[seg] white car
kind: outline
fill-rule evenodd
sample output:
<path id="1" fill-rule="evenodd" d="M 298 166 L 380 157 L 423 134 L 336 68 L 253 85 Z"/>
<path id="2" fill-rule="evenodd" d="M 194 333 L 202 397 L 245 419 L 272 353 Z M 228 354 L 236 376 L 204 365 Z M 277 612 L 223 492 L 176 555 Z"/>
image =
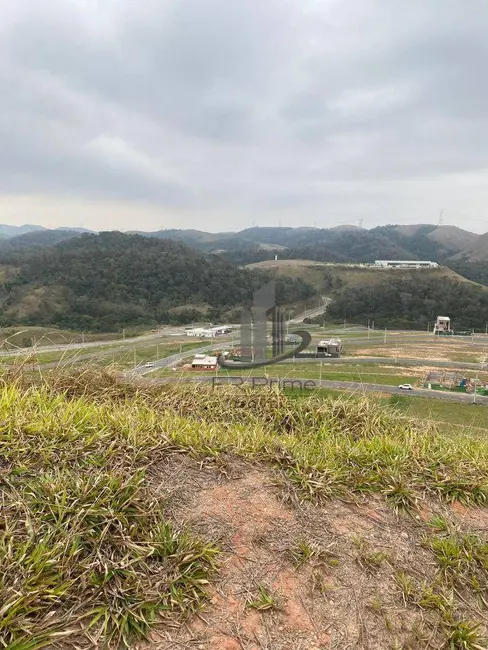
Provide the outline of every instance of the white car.
<path id="1" fill-rule="evenodd" d="M 150 368 L 154 367 L 154 363 L 152 362 L 146 362 L 145 365 L 146 368 Z"/>
<path id="2" fill-rule="evenodd" d="M 403 385 L 399 385 L 399 389 L 406 390 L 413 390 L 413 386 L 410 384 L 401 384 Z"/>

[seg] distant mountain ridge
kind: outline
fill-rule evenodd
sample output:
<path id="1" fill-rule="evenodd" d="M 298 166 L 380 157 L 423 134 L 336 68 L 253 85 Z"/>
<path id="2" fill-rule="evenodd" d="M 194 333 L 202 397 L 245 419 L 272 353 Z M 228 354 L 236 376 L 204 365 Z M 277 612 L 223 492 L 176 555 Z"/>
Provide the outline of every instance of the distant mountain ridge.
<path id="1" fill-rule="evenodd" d="M 312 259 L 319 261 L 355 261 L 370 262 L 380 258 L 414 260 L 427 259 L 443 263 L 452 259 L 461 259 L 467 261 L 488 261 L 488 246 L 484 245 L 484 235 L 478 235 L 454 226 L 436 226 L 432 224 L 394 225 L 380 226 L 369 230 L 355 226 L 336 226 L 328 229 L 307 227 L 251 227 L 238 232 L 212 233 L 195 230 L 163 230 L 150 233 L 137 232 L 144 236 L 176 239 L 204 252 L 218 252 L 231 261 L 247 263 L 269 259 L 276 253 L 289 258 Z"/>
<path id="2" fill-rule="evenodd" d="M 488 261 L 488 234 L 478 235 L 454 226 L 436 226 L 432 224 L 419 224 L 397 225 L 392 224 L 369 229 L 345 225 L 328 228 L 302 227 L 252 227 L 236 232 L 212 233 L 194 229 L 169 229 L 150 232 L 131 230 L 124 234 L 135 234 L 151 238 L 176 240 L 204 253 L 217 253 L 233 263 L 243 264 L 272 259 L 275 254 L 289 258 L 310 259 L 318 261 L 370 262 L 380 258 L 413 260 L 426 259 L 443 263 L 452 261 L 475 262 Z M 40 226 L 25 225 L 20 227 L 0 225 L 0 250 L 7 242 L 16 246 L 42 246 L 71 238 L 82 232 L 92 232 L 79 228 L 58 228 L 50 230 Z"/>
<path id="3" fill-rule="evenodd" d="M 51 246 L 75 237 L 79 237 L 82 233 L 78 231 L 66 229 L 60 229 L 52 230 L 45 229 L 25 232 L 12 237 L 0 239 L 0 250 L 10 250 L 20 248 L 30 248 Z"/>

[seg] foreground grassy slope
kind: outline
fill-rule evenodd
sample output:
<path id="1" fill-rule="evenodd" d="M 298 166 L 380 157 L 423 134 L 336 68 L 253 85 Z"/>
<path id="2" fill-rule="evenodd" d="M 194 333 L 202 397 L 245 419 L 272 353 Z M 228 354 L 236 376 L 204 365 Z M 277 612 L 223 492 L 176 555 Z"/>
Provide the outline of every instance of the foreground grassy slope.
<path id="1" fill-rule="evenodd" d="M 488 541 L 483 532 L 449 516 L 448 506 L 485 508 L 488 498 L 488 440 L 445 436 L 420 426 L 371 401 L 315 397 L 297 401 L 277 392 L 193 387 L 156 388 L 120 384 L 112 375 L 84 371 L 76 375 L 53 374 L 38 380 L 5 377 L 0 399 L 0 487 L 3 499 L 0 517 L 0 646 L 22 650 L 49 646 L 88 647 L 105 642 L 119 648 L 166 624 L 168 615 L 195 609 L 204 602 L 207 583 L 217 576 L 219 553 L 207 525 L 203 535 L 185 524 L 154 479 L 172 456 L 196 458 L 200 469 L 207 464 L 225 469 L 232 458 L 249 464 L 245 474 L 266 471 L 291 504 L 286 517 L 296 517 L 293 504 L 309 502 L 316 519 L 329 517 L 321 504 L 376 501 L 412 541 L 410 561 L 370 548 L 372 542 L 355 538 L 358 529 L 352 524 L 336 561 L 342 566 L 368 572 L 387 567 L 383 577 L 394 606 L 415 618 L 422 611 L 422 630 L 386 630 L 375 648 L 418 648 L 425 632 L 441 647 L 473 650 L 480 647 L 486 613 L 488 594 Z M 286 552 L 298 565 L 313 562 L 314 590 L 334 564 L 324 548 L 309 539 L 311 531 L 304 525 Z M 279 607 L 279 601 L 262 582 L 247 606 L 261 613 Z M 426 567 L 424 582 L 408 572 L 416 553 Z M 427 509 L 436 515 L 410 531 L 410 512 L 420 521 Z M 253 488 L 274 499 L 263 487 L 266 482 Z M 271 507 L 263 501 L 257 509 L 260 514 Z M 217 487 L 216 504 L 222 502 L 222 491 Z M 460 644 L 465 637 L 472 645 Z"/>

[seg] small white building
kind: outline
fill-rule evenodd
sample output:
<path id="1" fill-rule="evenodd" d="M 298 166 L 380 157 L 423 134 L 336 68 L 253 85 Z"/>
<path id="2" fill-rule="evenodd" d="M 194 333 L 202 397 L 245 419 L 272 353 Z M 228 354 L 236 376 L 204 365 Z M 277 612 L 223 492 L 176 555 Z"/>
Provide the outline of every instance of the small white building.
<path id="1" fill-rule="evenodd" d="M 204 354 L 196 354 L 191 365 L 192 369 L 205 370 L 215 370 L 217 367 L 217 356 L 208 356 Z"/>
<path id="2" fill-rule="evenodd" d="M 216 333 L 214 334 L 218 336 L 232 333 L 232 327 L 228 325 L 217 325 L 219 326 L 214 326 L 210 328 L 208 330 Z"/>
<path id="3" fill-rule="evenodd" d="M 451 331 L 451 328 L 450 317 L 442 316 L 438 316 L 435 325 L 435 332 L 446 332 Z"/>
<path id="4" fill-rule="evenodd" d="M 337 338 L 333 338 L 326 340 L 322 340 L 317 344 L 316 353 L 318 357 L 329 357 L 340 358 L 342 351 L 342 340 Z"/>
<path id="5" fill-rule="evenodd" d="M 185 331 L 187 336 L 202 338 L 214 338 L 214 337 L 232 333 L 232 327 L 225 325 L 221 325 L 219 326 L 215 326 L 208 328 L 201 328 L 203 327 L 188 329 Z"/>
<path id="6" fill-rule="evenodd" d="M 216 336 L 216 332 L 206 328 L 200 328 L 202 327 L 198 328 L 195 328 L 187 330 L 186 331 L 186 335 L 191 337 L 206 338 L 211 338 Z"/>

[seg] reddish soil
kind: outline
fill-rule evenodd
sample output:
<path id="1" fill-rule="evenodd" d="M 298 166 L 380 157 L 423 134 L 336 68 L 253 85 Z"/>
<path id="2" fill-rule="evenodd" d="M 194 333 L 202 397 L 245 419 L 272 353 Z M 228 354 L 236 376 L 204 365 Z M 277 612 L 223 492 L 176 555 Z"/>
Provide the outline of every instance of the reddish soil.
<path id="1" fill-rule="evenodd" d="M 408 650 L 439 647 L 434 614 L 405 605 L 395 579 L 397 571 L 406 571 L 420 580 L 433 576 L 433 556 L 418 542 L 426 532 L 425 522 L 435 513 L 425 504 L 414 517 L 398 517 L 381 499 L 371 498 L 359 504 L 332 502 L 323 507 L 300 503 L 295 498 L 283 500 L 291 494 L 276 487 L 276 479 L 267 471 L 233 460 L 205 467 L 185 457 L 171 460 L 153 474 L 154 485 L 168 498 L 168 513 L 179 523 L 217 542 L 223 550 L 219 572 L 209 591 L 209 599 L 201 612 L 183 621 L 175 622 L 153 635 L 150 650 L 189 649 L 214 650 L 391 650 L 396 647 Z M 291 552 L 303 539 L 318 552 L 298 567 Z M 248 604 L 257 599 L 260 585 L 272 594 L 273 606 L 262 612 Z M 450 508 L 451 518 L 472 516 L 476 527 L 482 526 L 479 511 L 461 512 Z"/>

